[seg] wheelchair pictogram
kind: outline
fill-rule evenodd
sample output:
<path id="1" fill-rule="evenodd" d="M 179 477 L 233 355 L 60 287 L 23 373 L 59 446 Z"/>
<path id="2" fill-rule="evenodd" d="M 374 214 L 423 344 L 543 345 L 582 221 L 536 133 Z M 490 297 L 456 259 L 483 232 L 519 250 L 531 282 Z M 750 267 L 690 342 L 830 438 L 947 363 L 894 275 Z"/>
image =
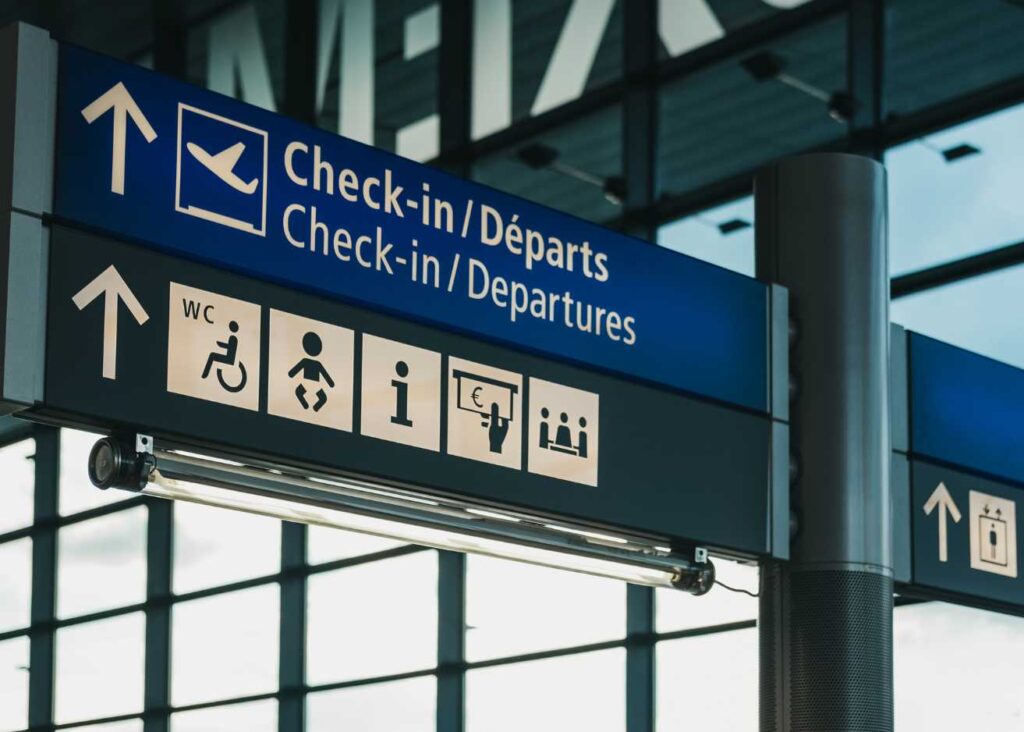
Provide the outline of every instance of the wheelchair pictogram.
<path id="1" fill-rule="evenodd" d="M 238 345 L 238 338 L 237 334 L 239 327 L 237 321 L 230 321 L 229 327 L 230 334 L 226 341 L 217 341 L 216 345 L 221 348 L 222 352 L 215 350 L 210 353 L 202 374 L 202 379 L 207 379 L 213 369 L 214 364 L 218 364 L 216 371 L 216 377 L 222 388 L 231 393 L 237 393 L 243 390 L 247 384 L 248 376 L 244 363 L 237 359 Z M 225 375 L 226 367 L 230 367 L 238 373 L 229 380 Z"/>
<path id="2" fill-rule="evenodd" d="M 181 284 L 172 282 L 170 288 L 167 363 L 167 388 L 169 392 L 251 410 L 259 409 L 261 357 L 261 310 L 259 305 Z"/>

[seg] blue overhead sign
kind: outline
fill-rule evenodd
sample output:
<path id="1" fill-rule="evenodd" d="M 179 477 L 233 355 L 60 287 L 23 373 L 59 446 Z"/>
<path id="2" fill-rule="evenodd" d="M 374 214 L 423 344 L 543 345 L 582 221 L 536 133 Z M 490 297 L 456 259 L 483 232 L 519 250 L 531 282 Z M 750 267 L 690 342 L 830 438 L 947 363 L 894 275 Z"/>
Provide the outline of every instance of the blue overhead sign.
<path id="1" fill-rule="evenodd" d="M 193 86 L 73 47 L 60 47 L 58 131 L 55 213 L 58 217 L 146 245 L 253 276 L 763 412 L 768 408 L 768 300 L 766 286 L 756 281 Z"/>

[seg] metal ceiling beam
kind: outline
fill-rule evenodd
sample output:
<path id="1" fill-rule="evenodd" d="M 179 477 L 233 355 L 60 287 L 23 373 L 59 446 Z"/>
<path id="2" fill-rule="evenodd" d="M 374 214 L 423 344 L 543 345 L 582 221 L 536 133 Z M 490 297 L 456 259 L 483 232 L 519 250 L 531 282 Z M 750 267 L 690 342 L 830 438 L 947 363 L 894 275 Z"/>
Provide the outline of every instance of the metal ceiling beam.
<path id="1" fill-rule="evenodd" d="M 1024 75 L 1020 75 L 904 116 L 891 116 L 884 121 L 883 136 L 886 146 L 890 147 L 934 133 L 953 125 L 961 123 L 1019 104 L 1024 98 Z"/>
<path id="2" fill-rule="evenodd" d="M 981 253 L 895 277 L 891 280 L 891 292 L 893 299 L 915 294 L 927 290 L 952 284 L 1009 267 L 1024 263 L 1024 241 Z"/>

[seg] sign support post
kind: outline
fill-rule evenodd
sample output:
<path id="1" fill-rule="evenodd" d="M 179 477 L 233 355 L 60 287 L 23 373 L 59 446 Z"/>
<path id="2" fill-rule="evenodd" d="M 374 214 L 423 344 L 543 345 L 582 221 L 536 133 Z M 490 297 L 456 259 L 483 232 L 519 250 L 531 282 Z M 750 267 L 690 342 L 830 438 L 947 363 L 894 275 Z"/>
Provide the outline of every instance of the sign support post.
<path id="1" fill-rule="evenodd" d="M 893 726 L 892 654 L 892 575 L 888 369 L 889 308 L 884 167 L 867 158 L 838 154 L 815 154 L 784 160 L 763 171 L 756 180 L 757 264 L 759 278 L 789 287 L 797 327 L 791 362 L 796 384 L 791 409 L 796 476 L 792 496 L 799 528 L 791 541 L 791 562 L 764 562 L 760 612 L 761 732 L 809 732 L 821 730 L 891 730 Z"/>

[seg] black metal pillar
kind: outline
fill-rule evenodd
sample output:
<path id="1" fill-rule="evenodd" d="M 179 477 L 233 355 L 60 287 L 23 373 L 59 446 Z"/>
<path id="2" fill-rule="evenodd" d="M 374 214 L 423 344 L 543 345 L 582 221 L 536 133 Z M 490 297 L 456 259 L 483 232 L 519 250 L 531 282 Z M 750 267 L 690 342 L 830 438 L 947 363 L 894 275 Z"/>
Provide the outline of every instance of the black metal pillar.
<path id="1" fill-rule="evenodd" d="M 147 573 L 144 700 L 143 717 L 144 732 L 167 732 L 170 726 L 171 643 L 172 623 L 174 512 L 174 502 L 152 498 L 147 501 Z M 153 0 L 153 67 L 156 71 L 181 79 L 186 78 L 187 52 L 187 37 L 185 11 L 181 4 L 173 0 Z"/>
<path id="2" fill-rule="evenodd" d="M 631 80 L 625 93 L 622 111 L 622 176 L 624 191 L 622 220 L 625 232 L 653 243 L 657 238 L 657 228 L 651 213 L 657 194 L 658 83 L 656 77 L 658 54 L 657 6 L 655 0 L 633 0 L 623 4 L 623 74 Z M 652 588 L 635 585 L 627 585 L 626 704 L 626 732 L 653 732 L 655 725 L 655 650 L 654 645 L 655 593 Z"/>
<path id="3" fill-rule="evenodd" d="M 438 112 L 440 120 L 440 158 L 446 161 L 443 167 L 454 174 L 471 178 L 471 167 L 468 160 L 461 158 L 451 158 L 453 151 L 462 150 L 470 141 L 471 107 L 471 49 L 473 0 L 441 0 L 441 42 L 439 50 L 438 75 Z"/>
<path id="4" fill-rule="evenodd" d="M 461 157 L 450 157 L 453 151 L 463 149 L 470 142 L 471 76 L 472 0 L 441 0 L 441 36 L 438 69 L 439 80 L 438 109 L 440 120 L 440 153 L 447 171 L 466 178 L 472 178 L 471 161 Z M 467 558 L 462 554 L 442 550 L 438 555 L 438 663 L 436 725 L 437 732 L 462 732 L 465 727 L 465 602 Z"/>
<path id="5" fill-rule="evenodd" d="M 181 79 L 185 79 L 187 64 L 187 36 L 185 10 L 184 4 L 174 0 L 153 0 L 152 6 L 153 20 L 153 68 L 158 71 Z"/>
<path id="6" fill-rule="evenodd" d="M 655 732 L 655 649 L 654 644 L 655 622 L 655 594 L 652 588 L 629 584 L 627 588 L 626 703 L 626 732 Z"/>
<path id="7" fill-rule="evenodd" d="M 630 81 L 625 92 L 622 109 L 622 178 L 624 190 L 622 223 L 625 232 L 653 243 L 657 238 L 657 227 L 650 212 L 657 197 L 658 82 L 656 76 L 659 43 L 657 25 L 657 8 L 655 0 L 633 0 L 623 4 L 623 73 Z M 652 588 L 635 585 L 627 585 L 626 704 L 626 732 L 654 732 L 655 668 L 654 630 L 655 594 Z"/>
<path id="8" fill-rule="evenodd" d="M 317 50 L 315 40 L 318 36 L 318 3 L 314 0 L 290 0 L 286 7 L 285 30 L 285 85 L 282 109 L 285 114 L 308 124 L 316 125 L 316 94 Z"/>
<path id="9" fill-rule="evenodd" d="M 171 603 L 173 564 L 173 502 L 151 498 L 147 503 L 148 516 L 147 535 L 147 589 L 146 612 L 144 705 L 144 732 L 166 732 L 169 728 L 171 630 Z"/>
<path id="10" fill-rule="evenodd" d="M 882 129 L 884 114 L 885 6 L 884 0 L 852 0 L 847 27 L 848 31 L 847 76 L 849 93 L 854 101 L 853 113 L 849 123 L 849 151 L 881 160 L 884 154 L 884 143 Z"/>
<path id="11" fill-rule="evenodd" d="M 278 732 L 301 732 L 305 727 L 305 695 L 307 583 L 306 561 L 308 530 L 305 525 L 282 521 L 281 548 L 279 681 Z M 317 123 L 316 95 L 316 42 L 311 42 L 317 38 L 317 3 L 313 0 L 293 0 L 287 4 L 285 23 L 285 87 L 282 112 L 293 118 L 313 125 Z"/>
<path id="12" fill-rule="evenodd" d="M 889 481 L 890 447 L 888 412 L 888 280 L 885 172 L 881 165 L 869 158 L 840 154 L 817 154 L 782 160 L 756 178 L 757 262 L 759 277 L 789 288 L 796 331 L 790 366 L 797 385 L 791 406 L 792 442 L 798 472 L 792 499 L 800 527 L 791 544 L 791 562 L 766 564 L 761 603 L 761 732 L 869 732 L 893 730 L 892 653 L 892 567 Z"/>
<path id="13" fill-rule="evenodd" d="M 282 522 L 281 560 L 282 576 L 280 583 L 280 608 L 279 703 L 278 732 L 302 732 L 305 726 L 304 711 L 306 612 L 307 577 L 305 573 L 307 538 L 307 527 L 301 524 Z"/>
<path id="14" fill-rule="evenodd" d="M 626 232 L 650 242 L 656 241 L 657 227 L 652 222 L 650 211 L 657 197 L 657 167 L 658 85 L 656 74 L 658 56 L 657 10 L 655 0 L 634 0 L 623 4 L 623 22 L 624 38 L 623 59 L 624 75 L 631 79 L 623 100 L 622 141 L 623 221 Z"/>
<path id="15" fill-rule="evenodd" d="M 460 732 L 464 729 L 465 661 L 465 589 L 466 555 L 442 550 L 439 555 L 438 611 L 439 615 L 438 636 L 438 672 L 436 722 L 436 732 Z"/>
<path id="16" fill-rule="evenodd" d="M 34 523 L 32 533 L 32 588 L 30 644 L 29 709 L 28 719 L 30 729 L 52 730 L 54 707 L 56 587 L 57 555 L 58 489 L 60 433 L 56 428 L 37 426 L 34 430 L 35 443 L 34 498 Z"/>

